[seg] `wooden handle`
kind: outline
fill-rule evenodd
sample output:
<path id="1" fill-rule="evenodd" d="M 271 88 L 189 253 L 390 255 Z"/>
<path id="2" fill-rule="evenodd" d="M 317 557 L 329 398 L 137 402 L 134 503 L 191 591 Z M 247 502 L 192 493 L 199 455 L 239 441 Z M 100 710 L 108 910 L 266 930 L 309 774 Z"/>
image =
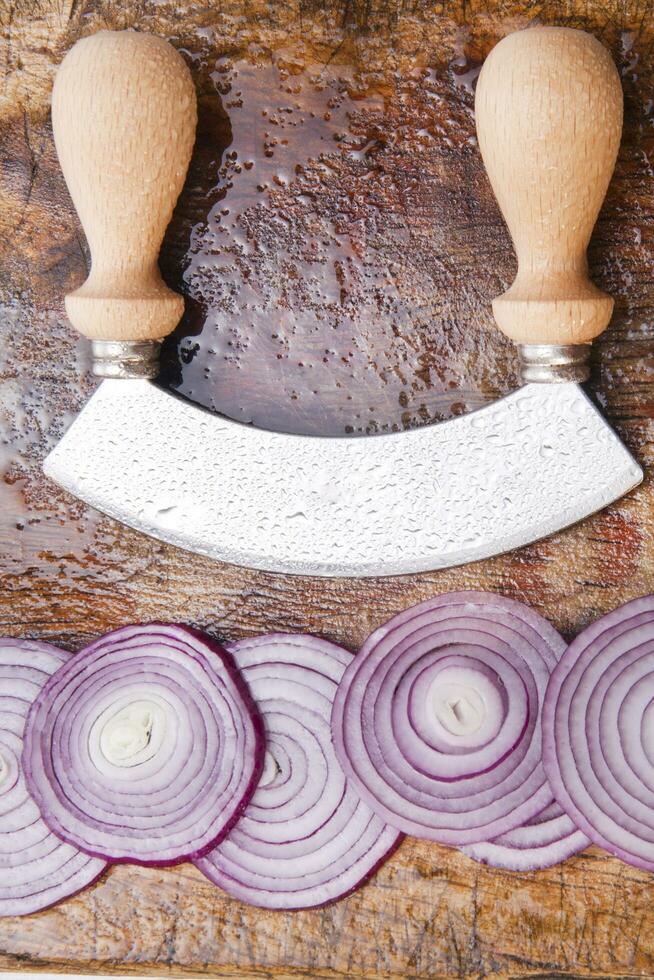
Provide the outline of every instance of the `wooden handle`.
<path id="1" fill-rule="evenodd" d="M 493 313 L 502 332 L 520 344 L 586 344 L 607 327 L 614 302 L 588 279 L 586 249 L 614 168 L 622 131 L 623 99 L 618 72 L 607 50 L 590 34 L 566 28 L 538 27 L 516 32 L 499 42 L 485 62 L 478 81 L 475 104 L 478 139 L 486 169 L 515 246 L 520 268 L 511 289 L 493 301 Z"/>
<path id="2" fill-rule="evenodd" d="M 90 276 L 80 288 L 66 297 L 66 309 L 70 320 L 81 333 L 98 341 L 137 341 L 161 339 L 173 330 L 183 311 L 183 298 L 164 285 L 157 264 L 159 249 L 186 174 L 193 146 L 196 122 L 196 96 L 190 73 L 181 56 L 163 39 L 143 33 L 103 31 L 77 42 L 65 57 L 57 73 L 52 99 L 52 120 L 57 153 L 73 201 L 90 245 L 92 262 Z"/>

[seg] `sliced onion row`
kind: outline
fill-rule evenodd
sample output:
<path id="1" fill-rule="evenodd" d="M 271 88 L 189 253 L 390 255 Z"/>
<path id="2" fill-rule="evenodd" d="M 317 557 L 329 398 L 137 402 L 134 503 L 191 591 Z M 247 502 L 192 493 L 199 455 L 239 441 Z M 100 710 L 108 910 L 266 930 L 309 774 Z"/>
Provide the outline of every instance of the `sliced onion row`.
<path id="1" fill-rule="evenodd" d="M 114 861 L 163 866 L 202 855 L 223 838 L 239 816 L 258 782 L 263 756 L 263 740 L 260 719 L 229 655 L 216 642 L 182 626 L 155 624 L 122 628 L 104 636 L 64 664 L 42 689 L 31 708 L 26 725 L 23 763 L 29 789 L 50 828 L 62 839 L 95 856 Z"/>
<path id="2" fill-rule="evenodd" d="M 61 841 L 46 826 L 35 802 L 28 793 L 21 762 L 25 721 L 31 704 L 54 672 L 71 659 L 71 655 L 47 644 L 34 641 L 2 638 L 0 642 L 0 916 L 22 915 L 41 910 L 77 892 L 97 879 L 105 869 L 106 862 L 92 857 Z"/>
<path id="3" fill-rule="evenodd" d="M 324 905 L 353 891 L 369 877 L 396 846 L 401 836 L 364 803 L 344 776 L 331 744 L 330 715 L 338 684 L 352 656 L 342 648 L 311 636 L 277 634 L 239 642 L 229 647 L 263 717 L 266 734 L 265 767 L 257 789 L 242 817 L 223 843 L 195 863 L 210 880 L 235 897 L 255 905 L 275 909 L 296 909 Z"/>
<path id="4" fill-rule="evenodd" d="M 313 908 L 352 892 L 375 871 L 396 846 L 403 832 L 457 847 L 484 864 L 520 871 L 548 867 L 595 843 L 631 864 L 654 871 L 654 595 L 633 601 L 589 626 L 569 647 L 541 616 L 519 603 L 482 592 L 445 594 L 401 613 L 371 635 L 355 658 L 335 644 L 305 635 L 278 634 L 235 643 L 227 650 L 190 628 L 163 624 L 125 627 L 103 637 L 75 656 L 34 641 L 0 640 L 0 915 L 25 914 L 49 906 L 95 881 L 109 861 L 161 865 L 192 859 L 209 879 L 242 901 L 272 909 Z"/>
<path id="5" fill-rule="evenodd" d="M 592 841 L 630 864 L 652 871 L 654 867 L 654 595 L 632 601 L 590 625 L 574 640 L 553 674 L 544 709 L 544 763 L 554 794 L 574 822 Z"/>
<path id="6" fill-rule="evenodd" d="M 373 633 L 345 673 L 333 706 L 332 727 L 337 757 L 365 800 L 391 825 L 404 832 L 458 847 L 496 838 L 528 822 L 553 801 L 541 761 L 540 711 L 549 676 L 565 648 L 564 640 L 543 618 L 520 603 L 484 593 L 463 592 L 439 596 L 404 612 Z"/>

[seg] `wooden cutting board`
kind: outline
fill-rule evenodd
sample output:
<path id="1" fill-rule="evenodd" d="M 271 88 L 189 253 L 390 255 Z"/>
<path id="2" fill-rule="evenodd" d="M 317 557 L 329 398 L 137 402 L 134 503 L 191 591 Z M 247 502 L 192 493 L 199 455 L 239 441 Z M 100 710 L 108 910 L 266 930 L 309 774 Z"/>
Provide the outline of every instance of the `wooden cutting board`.
<path id="1" fill-rule="evenodd" d="M 626 104 L 625 134 L 617 170 L 591 246 L 592 275 L 617 300 L 614 321 L 594 352 L 592 390 L 618 431 L 648 471 L 654 462 L 654 311 L 651 298 L 654 198 L 654 10 L 647 2 L 407 2 L 379 0 L 205 0 L 124 0 L 26 0 L 0 3 L 0 303 L 0 613 L 3 633 L 48 639 L 73 649 L 110 628 L 135 620 L 168 619 L 194 623 L 227 640 L 270 630 L 312 631 L 355 649 L 371 629 L 411 603 L 453 588 L 486 588 L 530 603 L 569 636 L 613 607 L 654 587 L 654 501 L 649 475 L 640 490 L 584 524 L 517 553 L 453 571 L 380 581 L 293 580 L 212 563 L 146 539 L 99 516 L 44 481 L 39 462 L 92 388 L 88 349 L 67 327 L 61 297 L 84 278 L 88 253 L 56 162 L 49 118 L 49 95 L 56 66 L 77 37 L 105 27 L 146 29 L 170 38 L 189 60 L 200 95 L 200 133 L 191 174 L 163 249 L 164 274 L 187 295 L 187 316 L 165 352 L 166 381 L 193 398 L 242 418 L 299 431 L 365 432 L 451 416 L 481 404 L 516 384 L 515 355 L 493 328 L 489 303 L 513 278 L 514 257 L 475 148 L 472 92 L 479 63 L 501 35 L 535 21 L 590 29 L 610 47 L 623 76 Z M 482 868 L 454 851 L 408 839 L 369 885 L 348 899 L 322 911 L 282 914 L 256 911 L 225 897 L 188 865 L 162 871 L 116 867 L 89 891 L 40 916 L 0 920 L 0 968 L 280 978 L 546 976 L 654 976 L 654 880 L 594 849 L 545 873 L 512 875 Z"/>

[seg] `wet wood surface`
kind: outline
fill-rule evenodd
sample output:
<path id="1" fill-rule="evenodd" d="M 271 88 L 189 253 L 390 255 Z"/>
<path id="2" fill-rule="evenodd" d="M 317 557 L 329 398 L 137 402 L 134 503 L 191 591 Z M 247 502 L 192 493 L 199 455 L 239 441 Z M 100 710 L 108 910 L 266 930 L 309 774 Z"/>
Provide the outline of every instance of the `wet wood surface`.
<path id="1" fill-rule="evenodd" d="M 0 13 L 0 613 L 3 633 L 44 638 L 72 649 L 118 624 L 156 619 L 189 621 L 226 640 L 271 630 L 313 631 L 355 650 L 371 629 L 413 602 L 453 588 L 486 588 L 531 603 L 568 636 L 623 601 L 651 591 L 654 580 L 653 492 L 654 314 L 651 296 L 654 253 L 654 10 L 646 2 L 384 2 L 380 0 L 178 1 L 1 0 Z M 590 391 L 648 473 L 644 486 L 606 511 L 545 542 L 465 568 L 399 579 L 330 581 L 286 578 L 224 566 L 146 539 L 93 512 L 44 480 L 40 463 L 91 391 L 88 348 L 67 326 L 62 299 L 86 276 L 87 249 L 56 162 L 49 117 L 49 95 L 56 66 L 77 37 L 104 27 L 148 29 L 171 39 L 191 65 L 200 98 L 200 132 L 190 176 L 164 245 L 164 275 L 187 297 L 187 315 L 165 350 L 165 382 L 210 407 L 287 430 L 362 433 L 450 417 L 494 398 L 516 385 L 516 356 L 491 325 L 490 300 L 510 283 L 515 269 L 512 250 L 483 171 L 474 137 L 473 85 L 480 62 L 501 35 L 537 21 L 591 29 L 612 50 L 624 82 L 626 116 L 622 153 L 591 247 L 592 275 L 617 301 L 612 325 L 595 346 Z M 256 911 L 224 896 L 188 865 L 162 871 L 117 867 L 86 893 L 38 916 L 0 920 L 0 968 L 280 978 L 541 976 L 654 976 L 654 881 L 595 849 L 545 873 L 511 875 L 479 867 L 454 851 L 409 839 L 364 890 L 322 911 L 282 914 Z"/>

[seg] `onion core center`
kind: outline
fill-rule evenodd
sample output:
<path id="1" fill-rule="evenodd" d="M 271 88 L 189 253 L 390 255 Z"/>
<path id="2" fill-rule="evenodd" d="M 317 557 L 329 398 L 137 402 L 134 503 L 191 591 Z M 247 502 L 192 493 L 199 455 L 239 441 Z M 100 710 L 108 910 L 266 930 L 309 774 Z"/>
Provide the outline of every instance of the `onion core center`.
<path id="1" fill-rule="evenodd" d="M 101 753 L 110 764 L 123 767 L 136 765 L 144 761 L 144 755 L 150 757 L 156 750 L 153 743 L 160 739 L 153 739 L 154 730 L 165 726 L 165 719 L 160 706 L 154 702 L 143 699 L 131 703 L 107 717 L 107 712 L 100 721 L 99 741 Z M 148 749 L 155 750 L 148 753 Z"/>
<path id="2" fill-rule="evenodd" d="M 479 693 L 473 686 L 456 683 L 443 683 L 438 676 L 430 687 L 429 695 L 434 713 L 437 719 L 450 735 L 455 736 L 471 735 L 478 731 L 486 718 L 486 706 L 483 699 Z"/>
<path id="3" fill-rule="evenodd" d="M 272 784 L 281 771 L 280 765 L 270 750 L 265 751 L 264 762 L 262 774 L 258 784 L 259 788 Z"/>

